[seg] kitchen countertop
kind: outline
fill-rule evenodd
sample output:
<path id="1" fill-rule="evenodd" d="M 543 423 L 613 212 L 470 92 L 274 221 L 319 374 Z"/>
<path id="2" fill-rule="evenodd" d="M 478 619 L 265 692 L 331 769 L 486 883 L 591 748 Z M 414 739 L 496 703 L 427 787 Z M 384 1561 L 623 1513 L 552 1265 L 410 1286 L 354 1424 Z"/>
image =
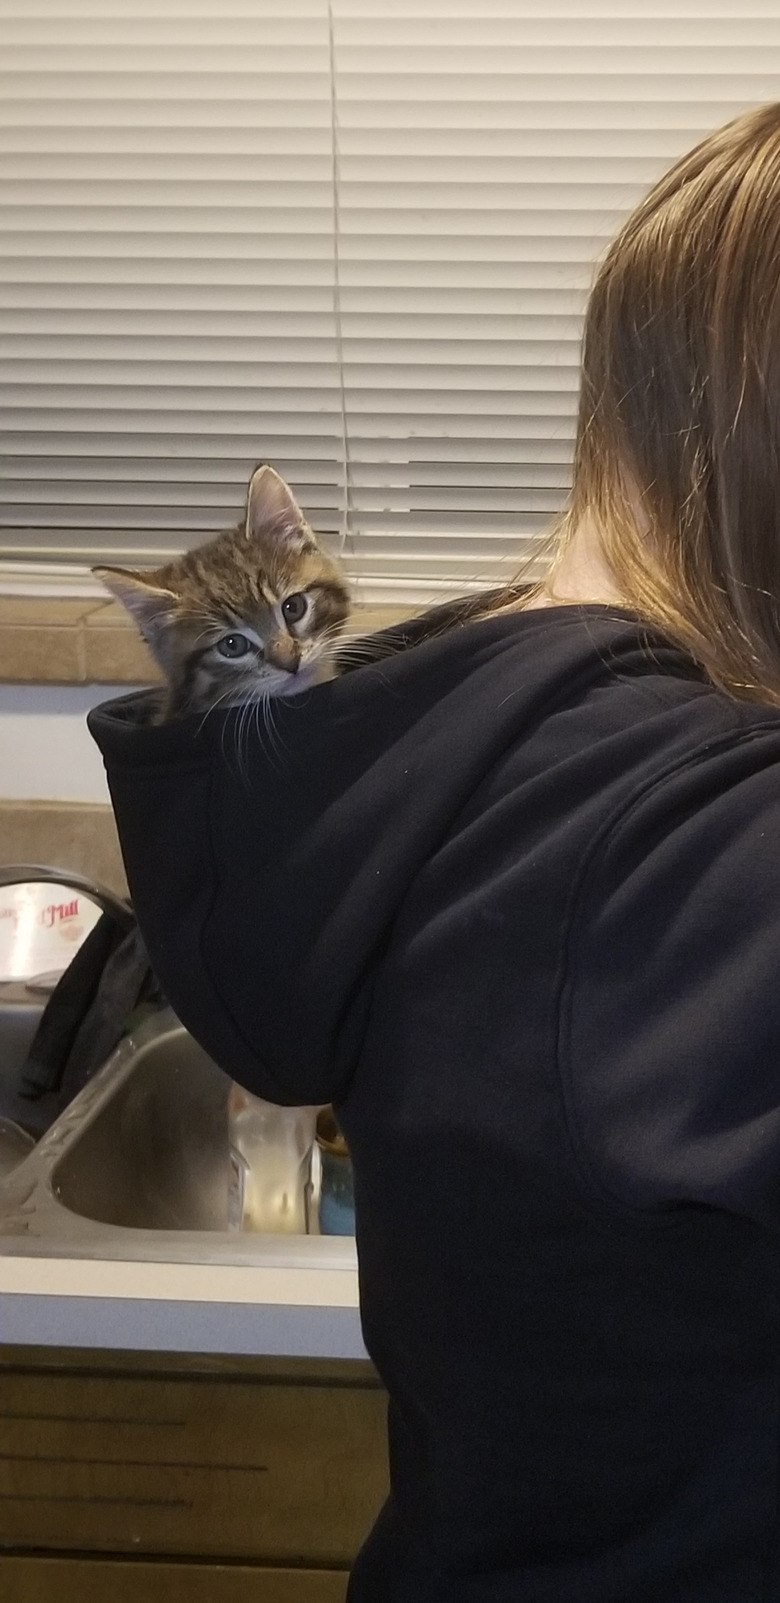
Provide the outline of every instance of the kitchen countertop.
<path id="1" fill-rule="evenodd" d="M 0 1344 L 11 1345 L 346 1359 L 366 1359 L 359 1323 L 357 1277 L 354 1243 L 344 1241 L 344 1267 L 281 1267 L 151 1263 L 12 1256 L 0 1257 Z"/>

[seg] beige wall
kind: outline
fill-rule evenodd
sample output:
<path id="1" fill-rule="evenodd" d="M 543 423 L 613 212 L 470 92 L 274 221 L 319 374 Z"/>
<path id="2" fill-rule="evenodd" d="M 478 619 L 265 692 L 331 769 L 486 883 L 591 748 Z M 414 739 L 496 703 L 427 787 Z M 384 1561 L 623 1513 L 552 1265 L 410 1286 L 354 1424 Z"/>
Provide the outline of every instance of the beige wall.
<path id="1" fill-rule="evenodd" d="M 86 716 L 91 707 L 131 687 L 0 684 L 0 800 L 53 799 L 107 804 L 109 800 L 101 758 L 86 728 Z"/>

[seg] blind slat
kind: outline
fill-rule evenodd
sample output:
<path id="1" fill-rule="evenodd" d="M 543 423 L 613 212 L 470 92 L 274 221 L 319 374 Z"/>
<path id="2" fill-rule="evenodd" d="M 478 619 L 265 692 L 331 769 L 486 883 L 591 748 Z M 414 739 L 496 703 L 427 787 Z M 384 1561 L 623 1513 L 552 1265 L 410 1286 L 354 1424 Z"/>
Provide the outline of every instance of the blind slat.
<path id="1" fill-rule="evenodd" d="M 327 340 L 333 343 L 332 314 L 325 312 L 288 312 L 282 309 L 248 318 L 240 313 L 211 313 L 207 332 L 198 313 L 119 308 L 104 313 L 63 308 L 24 307 L 0 309 L 0 334 L 6 356 L 83 354 L 88 350 L 93 355 L 176 355 L 225 353 L 238 346 L 231 354 L 240 355 L 261 341 L 266 356 L 295 340 L 300 351 Z M 444 342 L 466 346 L 472 343 L 458 316 L 432 312 L 397 313 L 351 314 L 350 348 L 353 352 L 370 342 L 372 350 L 387 341 L 393 351 L 400 342 L 412 352 L 420 351 L 423 342 L 435 355 Z M 540 315 L 536 316 L 474 315 L 475 339 L 500 351 L 511 340 L 578 342 L 579 320 L 575 317 Z"/>

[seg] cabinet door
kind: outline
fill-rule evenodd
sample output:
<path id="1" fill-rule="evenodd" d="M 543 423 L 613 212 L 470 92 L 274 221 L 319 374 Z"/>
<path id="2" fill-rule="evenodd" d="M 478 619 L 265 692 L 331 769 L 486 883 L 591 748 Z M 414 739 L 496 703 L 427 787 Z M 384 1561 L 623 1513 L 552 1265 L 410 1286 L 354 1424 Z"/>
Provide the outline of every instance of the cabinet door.
<path id="1" fill-rule="evenodd" d="M 0 1595 L 6 1603 L 344 1603 L 347 1578 L 346 1572 L 256 1568 L 191 1564 L 15 1558 L 0 1558 Z"/>
<path id="2" fill-rule="evenodd" d="M 50 1552 L 115 1553 L 243 1559 L 281 1566 L 349 1567 L 386 1494 L 385 1397 L 379 1386 L 224 1375 L 219 1376 L 53 1373 L 0 1369 L 0 1547 Z"/>

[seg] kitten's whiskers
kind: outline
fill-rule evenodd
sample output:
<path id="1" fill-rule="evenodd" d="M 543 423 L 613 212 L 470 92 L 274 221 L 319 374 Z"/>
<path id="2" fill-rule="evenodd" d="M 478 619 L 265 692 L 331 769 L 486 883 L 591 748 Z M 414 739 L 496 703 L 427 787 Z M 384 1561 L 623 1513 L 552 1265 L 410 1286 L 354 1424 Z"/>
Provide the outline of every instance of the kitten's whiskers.
<path id="1" fill-rule="evenodd" d="M 197 730 L 199 736 L 211 713 L 217 710 L 222 704 L 226 702 L 231 693 L 231 687 L 229 687 L 220 695 L 207 707 L 199 724 Z"/>
<path id="2" fill-rule="evenodd" d="M 269 751 L 271 755 L 281 756 L 286 750 L 284 743 L 274 723 L 274 697 L 266 693 L 262 697 L 261 703 L 263 714 L 263 719 L 269 743 Z"/>

